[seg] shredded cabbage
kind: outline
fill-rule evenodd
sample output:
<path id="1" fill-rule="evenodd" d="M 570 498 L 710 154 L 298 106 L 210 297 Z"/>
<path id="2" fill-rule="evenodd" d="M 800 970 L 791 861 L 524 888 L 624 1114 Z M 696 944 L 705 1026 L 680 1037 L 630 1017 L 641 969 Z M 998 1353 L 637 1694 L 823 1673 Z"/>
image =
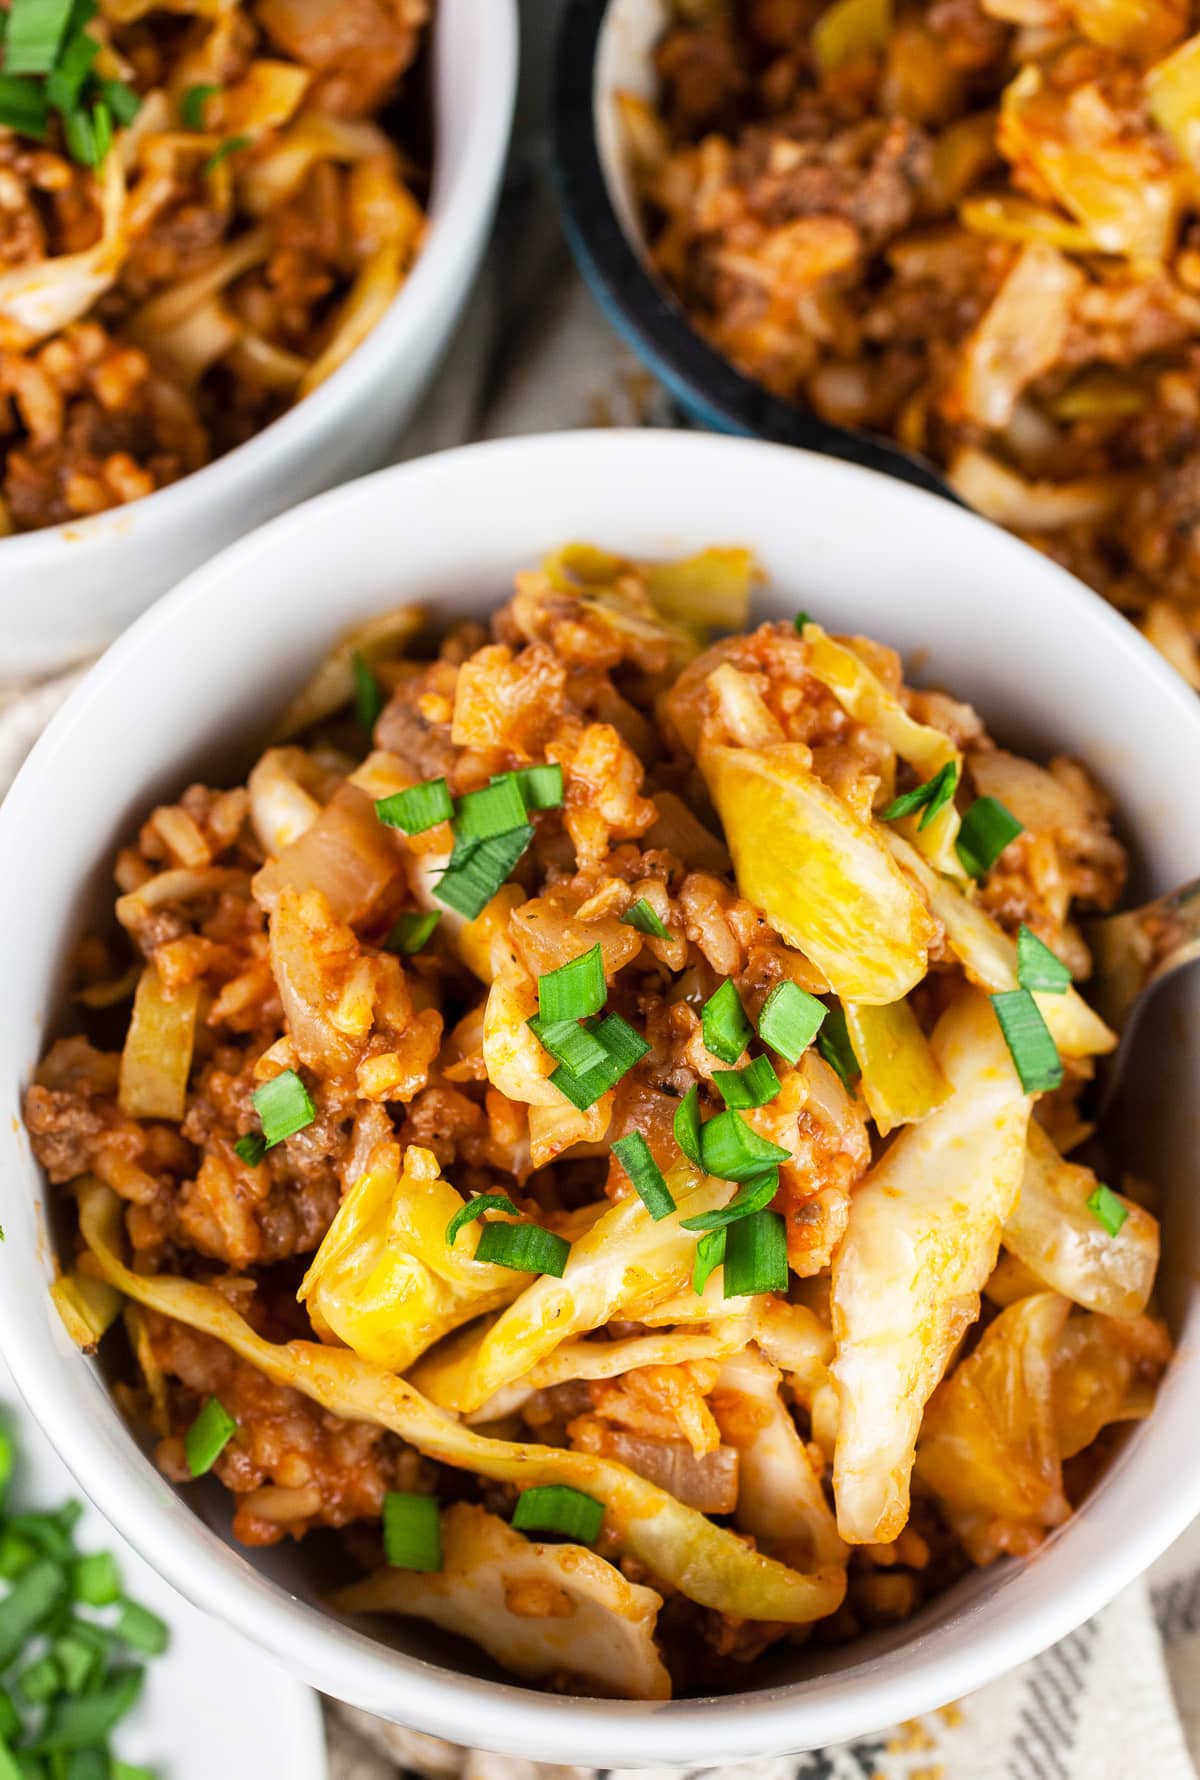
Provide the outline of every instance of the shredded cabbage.
<path id="1" fill-rule="evenodd" d="M 951 1091 L 933 1056 L 930 1046 L 907 1000 L 884 1006 L 873 1006 L 846 1001 L 843 1005 L 852 1047 L 862 1073 L 861 1090 L 880 1135 L 886 1135 L 899 1125 L 918 1123 L 943 1104 Z"/>
<path id="2" fill-rule="evenodd" d="M 121 1058 L 118 1097 L 119 1108 L 128 1117 L 182 1121 L 186 1108 L 187 1083 L 192 1061 L 199 1007 L 200 983 L 192 982 L 167 995 L 154 964 L 148 964 L 139 979 Z"/>

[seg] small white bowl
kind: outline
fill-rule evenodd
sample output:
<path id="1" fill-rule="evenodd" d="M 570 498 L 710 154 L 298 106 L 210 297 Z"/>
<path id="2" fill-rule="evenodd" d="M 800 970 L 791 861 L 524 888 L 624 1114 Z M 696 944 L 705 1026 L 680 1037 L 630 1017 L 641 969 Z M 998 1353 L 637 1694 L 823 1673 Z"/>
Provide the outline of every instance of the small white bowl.
<path id="1" fill-rule="evenodd" d="M 54 669 L 103 647 L 156 597 L 223 546 L 289 506 L 380 464 L 414 411 L 453 332 L 487 244 L 506 153 L 516 89 L 518 49 L 517 0 L 438 0 L 434 13 L 430 59 L 433 159 L 428 232 L 423 251 L 389 312 L 350 359 L 313 394 L 245 443 L 190 475 L 138 501 L 84 520 L 0 539 L 0 680 Z"/>
<path id="2" fill-rule="evenodd" d="M 418 461 L 324 496 L 236 544 L 145 615 L 92 670 L 38 744 L 0 813 L 0 932 L 4 937 L 5 1016 L 0 1028 L 0 1343 L 32 1409 L 83 1487 L 144 1557 L 192 1600 L 225 1618 L 327 1693 L 428 1733 L 544 1761 L 614 1766 L 730 1760 L 805 1748 L 873 1731 L 969 1692 L 1071 1630 L 1143 1569 L 1200 1509 L 1200 1355 L 1195 1342 L 1200 1310 L 1200 981 L 1180 978 L 1159 996 L 1140 1035 L 1132 1093 L 1133 1166 L 1165 1186 L 1164 1298 L 1180 1347 L 1151 1418 L 1136 1428 L 1078 1513 L 1029 1560 L 974 1574 L 905 1625 L 838 1651 L 784 1646 L 738 1696 L 655 1705 L 571 1700 L 513 1686 L 420 1623 L 393 1622 L 395 1650 L 321 1612 L 305 1546 L 256 1555 L 228 1546 L 156 1472 L 123 1425 L 97 1366 L 73 1351 L 51 1306 L 47 1195 L 20 1123 L 20 1099 L 52 1024 L 65 950 L 90 913 L 111 907 L 110 857 L 149 805 L 201 775 L 214 784 L 240 779 L 271 717 L 342 628 L 395 601 L 424 599 L 439 618 L 488 612 L 506 596 L 512 574 L 566 539 L 587 539 L 632 556 L 679 555 L 718 541 L 753 546 L 771 579 L 755 601 L 758 618 L 811 610 L 834 629 L 856 629 L 901 647 L 928 679 L 974 701 L 998 737 L 1043 756 L 1066 750 L 1088 763 L 1111 788 L 1141 867 L 1134 894 L 1163 889 L 1200 871 L 1200 749 L 1200 703 L 1126 622 L 1049 561 L 966 511 L 865 471 L 789 449 L 700 435 L 606 431 L 492 443 Z M 222 1506 L 200 1495 L 216 1526 L 227 1523 Z"/>

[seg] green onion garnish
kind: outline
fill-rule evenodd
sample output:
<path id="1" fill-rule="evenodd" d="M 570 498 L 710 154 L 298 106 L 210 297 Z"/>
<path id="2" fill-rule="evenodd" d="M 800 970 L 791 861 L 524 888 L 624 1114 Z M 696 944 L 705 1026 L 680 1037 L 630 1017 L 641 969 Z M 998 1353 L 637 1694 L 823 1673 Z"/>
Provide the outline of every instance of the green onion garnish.
<path id="1" fill-rule="evenodd" d="M 47 134 L 49 110 L 45 90 L 41 83 L 0 72 L 0 126 L 41 141 Z"/>
<path id="2" fill-rule="evenodd" d="M 44 1704 L 56 1697 L 64 1691 L 62 1672 L 56 1660 L 51 1655 L 46 1655 L 25 1666 L 18 1678 L 18 1684 L 25 1700 L 31 1704 Z"/>
<path id="3" fill-rule="evenodd" d="M 63 113 L 69 113 L 77 107 L 84 86 L 100 48 L 99 42 L 87 33 L 80 30 L 67 44 L 56 66 L 50 71 L 45 84 L 45 95 L 50 104 Z"/>
<path id="4" fill-rule="evenodd" d="M 580 1110 L 587 1110 L 623 1077 L 650 1049 L 649 1044 L 618 1015 L 608 1014 L 600 1022 L 589 1029 L 604 1049 L 605 1059 L 602 1064 L 579 1075 L 561 1063 L 548 1079 Z"/>
<path id="5" fill-rule="evenodd" d="M 510 833 L 467 845 L 460 860 L 456 857 L 440 879 L 435 891 L 438 900 L 470 919 L 476 919 L 506 880 L 533 838 L 533 827 L 527 825 Z"/>
<path id="6" fill-rule="evenodd" d="M 737 1062 L 753 1035 L 753 1030 L 743 1008 L 733 980 L 727 978 L 703 1006 L 701 1015 L 703 1042 L 711 1054 L 730 1064 Z"/>
<path id="7" fill-rule="evenodd" d="M 382 1522 L 384 1551 L 387 1564 L 392 1567 L 427 1573 L 439 1571 L 442 1566 L 442 1547 L 438 1501 L 436 1497 L 406 1492 L 390 1491 L 385 1495 Z"/>
<path id="8" fill-rule="evenodd" d="M 110 1552 L 86 1554 L 76 1561 L 72 1574 L 74 1599 L 96 1607 L 112 1604 L 121 1594 L 121 1578 L 118 1565 Z"/>
<path id="9" fill-rule="evenodd" d="M 236 1432 L 237 1423 L 215 1396 L 210 1396 L 193 1422 L 185 1435 L 185 1457 L 191 1477 L 197 1478 L 208 1473 Z"/>
<path id="10" fill-rule="evenodd" d="M 682 1228 L 692 1231 L 706 1232 L 724 1228 L 733 1223 L 750 1216 L 770 1205 L 779 1189 L 779 1173 L 777 1167 L 773 1167 L 745 1181 L 735 1196 L 726 1206 L 682 1220 Z"/>
<path id="11" fill-rule="evenodd" d="M 745 1181 L 761 1174 L 775 1163 L 790 1160 L 790 1152 L 762 1137 L 748 1125 L 738 1112 L 726 1110 L 704 1123 L 701 1128 L 701 1159 L 705 1172 L 726 1180 Z"/>
<path id="12" fill-rule="evenodd" d="M 923 811 L 918 827 L 923 831 L 953 796 L 958 783 L 958 764 L 951 760 L 929 779 L 911 790 L 896 797 L 881 813 L 881 820 L 891 821 L 913 814 L 919 810 Z"/>
<path id="13" fill-rule="evenodd" d="M 72 12 L 72 0 L 12 0 L 7 19 L 7 28 L 4 39 L 4 70 L 11 75 L 47 74 L 53 67 Z"/>
<path id="14" fill-rule="evenodd" d="M 61 1605 L 67 1593 L 67 1578 L 61 1565 L 50 1559 L 38 1558 L 16 1579 L 9 1593 L 0 1603 L 0 1669 L 6 1668 L 20 1653 L 26 1642 L 41 1626 L 45 1619 Z"/>
<path id="15" fill-rule="evenodd" d="M 512 775 L 517 782 L 527 811 L 532 812 L 560 807 L 564 800 L 563 768 L 557 762 L 519 769 Z"/>
<path id="16" fill-rule="evenodd" d="M 217 85 L 200 83 L 189 87 L 183 95 L 180 108 L 180 115 L 185 128 L 191 131 L 200 132 L 204 130 L 204 111 L 207 101 L 220 90 Z"/>
<path id="17" fill-rule="evenodd" d="M 254 1133 L 247 1133 L 237 1139 L 233 1146 L 235 1152 L 239 1158 L 249 1166 L 254 1167 L 258 1166 L 264 1158 L 268 1146 L 264 1136 Z"/>
<path id="18" fill-rule="evenodd" d="M 1128 1210 L 1119 1197 L 1105 1183 L 1099 1183 L 1086 1201 L 1087 1207 L 1110 1236 L 1116 1238 L 1128 1217 Z"/>
<path id="19" fill-rule="evenodd" d="M 829 1010 L 816 1041 L 819 1054 L 835 1071 L 847 1089 L 852 1089 L 861 1072 L 850 1038 L 844 1011 L 840 1004 Z"/>
<path id="20" fill-rule="evenodd" d="M 439 911 L 407 912 L 398 917 L 383 943 L 383 949 L 394 954 L 412 955 L 422 951 L 432 936 L 440 919 Z"/>
<path id="21" fill-rule="evenodd" d="M 781 1213 L 770 1210 L 760 1210 L 752 1215 L 730 1225 L 726 1232 L 724 1295 L 726 1299 L 773 1292 L 786 1292 L 789 1284 L 785 1221 Z"/>
<path id="22" fill-rule="evenodd" d="M 639 1132 L 632 1132 L 613 1143 L 612 1149 L 654 1221 L 658 1221 L 672 1214 L 677 1208 L 661 1170 L 655 1161 L 645 1137 Z"/>
<path id="23" fill-rule="evenodd" d="M 604 1505 L 595 1499 L 567 1485 L 534 1486 L 521 1492 L 515 1506 L 511 1523 L 514 1529 L 525 1532 L 546 1532 L 560 1534 L 580 1544 L 594 1544 L 600 1533 L 604 1515 Z"/>
<path id="24" fill-rule="evenodd" d="M 38 1737 L 29 1747 L 36 1754 L 62 1751 L 81 1751 L 104 1742 L 111 1731 L 129 1712 L 140 1694 L 145 1671 L 137 1666 L 111 1670 L 105 1685 L 95 1692 L 78 1698 L 61 1696 L 51 1704 Z"/>
<path id="25" fill-rule="evenodd" d="M 451 820 L 454 812 L 452 800 L 444 776 L 408 788 L 374 802 L 377 819 L 388 826 L 398 828 L 409 835 L 422 833 L 443 822 Z"/>
<path id="26" fill-rule="evenodd" d="M 575 1021 L 597 1014 L 603 1008 L 607 993 L 602 947 L 599 943 L 562 966 L 538 978 L 539 1017 L 548 1024 L 564 1021 Z"/>
<path id="27" fill-rule="evenodd" d="M 692 1280 L 692 1289 L 697 1296 L 702 1295 L 713 1271 L 724 1262 L 726 1248 L 726 1227 L 723 1226 L 702 1236 L 697 1244 L 694 1257 Z"/>
<path id="28" fill-rule="evenodd" d="M 803 610 L 797 612 L 793 621 L 795 630 L 799 633 L 802 633 L 806 625 L 813 621 L 810 614 Z"/>
<path id="29" fill-rule="evenodd" d="M 991 1001 L 1023 1088 L 1030 1094 L 1056 1089 L 1063 1080 L 1063 1069 L 1054 1040 L 1032 995 L 1026 988 L 990 995 Z"/>
<path id="30" fill-rule="evenodd" d="M 316 1108 L 303 1082 L 295 1070 L 288 1069 L 263 1084 L 252 1093 L 252 1101 L 259 1115 L 266 1146 L 270 1148 L 311 1124 L 316 1116 Z"/>
<path id="31" fill-rule="evenodd" d="M 734 1071 L 717 1070 L 713 1072 L 713 1080 L 728 1108 L 751 1109 L 767 1104 L 781 1092 L 782 1085 L 768 1057 L 759 1056 L 743 1069 Z"/>
<path id="32" fill-rule="evenodd" d="M 169 1632 L 166 1623 L 150 1610 L 137 1602 L 126 1600 L 123 1604 L 114 1629 L 117 1637 L 130 1648 L 152 1657 L 166 1651 L 169 1641 Z"/>
<path id="33" fill-rule="evenodd" d="M 687 1159 L 697 1167 L 702 1166 L 701 1147 L 701 1130 L 702 1126 L 699 1101 L 699 1087 L 694 1084 L 686 1093 L 676 1110 L 673 1121 L 673 1129 L 676 1142 Z"/>
<path id="34" fill-rule="evenodd" d="M 758 1018 L 759 1037 L 793 1066 L 815 1038 L 827 1016 L 828 1010 L 822 1002 L 791 981 L 783 981 L 772 990 L 763 1005 Z"/>
<path id="35" fill-rule="evenodd" d="M 526 825 L 527 810 L 520 786 L 514 774 L 495 778 L 487 787 L 466 793 L 458 799 L 455 814 L 455 834 L 462 840 L 481 840 L 507 834 Z"/>
<path id="36" fill-rule="evenodd" d="M 483 1225 L 475 1257 L 477 1261 L 495 1264 L 520 1272 L 547 1274 L 560 1279 L 563 1275 L 571 1246 L 567 1240 L 537 1225 L 491 1222 Z"/>
<path id="37" fill-rule="evenodd" d="M 535 1015 L 527 1023 L 545 1050 L 559 1063 L 563 1064 L 572 1074 L 579 1076 L 604 1064 L 608 1054 L 591 1029 L 573 1020 L 548 1022 Z"/>
<path id="38" fill-rule="evenodd" d="M 83 1692 L 96 1671 L 100 1658 L 99 1653 L 88 1643 L 69 1633 L 55 1641 L 51 1651 L 61 1672 L 64 1691 L 73 1695 Z M 0 1722 L 0 1735 L 5 1734 Z"/>
<path id="39" fill-rule="evenodd" d="M 355 650 L 350 658 L 354 687 L 355 714 L 359 724 L 369 737 L 373 734 L 374 728 L 385 702 L 384 694 L 379 682 L 360 651 Z"/>
<path id="40" fill-rule="evenodd" d="M 980 797 L 964 815 L 956 844 L 958 857 L 965 871 L 972 877 L 981 877 L 993 866 L 1009 843 L 1023 832 L 1023 826 L 1000 801 L 992 797 Z"/>
<path id="41" fill-rule="evenodd" d="M 236 135 L 221 142 L 202 164 L 201 172 L 206 175 L 214 171 L 226 160 L 238 151 L 250 146 L 251 140 L 247 135 Z"/>
<path id="42" fill-rule="evenodd" d="M 1033 991 L 1058 994 L 1065 993 L 1072 983 L 1070 968 L 1023 923 L 1019 928 L 1017 941 L 1018 981 L 1021 988 Z"/>
<path id="43" fill-rule="evenodd" d="M 141 97 L 136 91 L 125 83 L 112 80 L 105 80 L 100 83 L 101 97 L 107 105 L 113 118 L 123 126 L 129 125 L 139 113 L 141 106 Z"/>
<path id="44" fill-rule="evenodd" d="M 463 1205 L 453 1216 L 446 1227 L 445 1240 L 447 1246 L 453 1247 L 458 1234 L 466 1225 L 490 1211 L 503 1212 L 520 1217 L 519 1209 L 505 1194 L 491 1193 L 478 1196 Z"/>
<path id="45" fill-rule="evenodd" d="M 21 1730 L 21 1719 L 12 1701 L 11 1696 L 6 1689 L 0 1687 L 0 1743 L 7 1743 L 16 1739 Z"/>
<path id="46" fill-rule="evenodd" d="M 37 1557 L 36 1548 L 26 1539 L 13 1533 L 7 1528 L 0 1532 L 0 1579 L 11 1580 L 22 1574 Z"/>
<path id="47" fill-rule="evenodd" d="M 640 898 L 620 918 L 622 923 L 626 924 L 647 935 L 660 938 L 669 938 L 669 930 L 646 898 Z"/>

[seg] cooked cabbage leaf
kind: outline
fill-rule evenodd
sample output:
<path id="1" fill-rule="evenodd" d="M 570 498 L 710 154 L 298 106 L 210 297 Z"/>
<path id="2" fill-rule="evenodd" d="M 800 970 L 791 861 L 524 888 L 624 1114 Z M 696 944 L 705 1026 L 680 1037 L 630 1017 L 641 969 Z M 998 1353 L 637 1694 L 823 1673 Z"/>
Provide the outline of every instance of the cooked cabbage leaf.
<path id="1" fill-rule="evenodd" d="M 883 1007 L 847 1002 L 843 1006 L 854 1055 L 861 1069 L 861 1090 L 880 1135 L 886 1135 L 897 1126 L 918 1123 L 946 1101 L 950 1089 L 935 1060 L 927 1040 L 906 999 Z"/>

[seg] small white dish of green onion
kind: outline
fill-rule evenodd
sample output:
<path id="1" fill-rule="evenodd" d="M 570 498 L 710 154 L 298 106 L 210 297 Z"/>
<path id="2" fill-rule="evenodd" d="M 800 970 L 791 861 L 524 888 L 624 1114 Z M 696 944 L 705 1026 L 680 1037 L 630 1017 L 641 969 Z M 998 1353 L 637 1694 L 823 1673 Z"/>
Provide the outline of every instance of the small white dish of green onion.
<path id="1" fill-rule="evenodd" d="M 0 1359 L 0 1780 L 213 1780 L 260 1780 L 264 1773 L 286 1773 L 290 1780 L 327 1780 L 323 1733 L 315 1696 L 241 1640 L 188 1605 L 132 1551 L 85 1501 L 20 1402 Z"/>

